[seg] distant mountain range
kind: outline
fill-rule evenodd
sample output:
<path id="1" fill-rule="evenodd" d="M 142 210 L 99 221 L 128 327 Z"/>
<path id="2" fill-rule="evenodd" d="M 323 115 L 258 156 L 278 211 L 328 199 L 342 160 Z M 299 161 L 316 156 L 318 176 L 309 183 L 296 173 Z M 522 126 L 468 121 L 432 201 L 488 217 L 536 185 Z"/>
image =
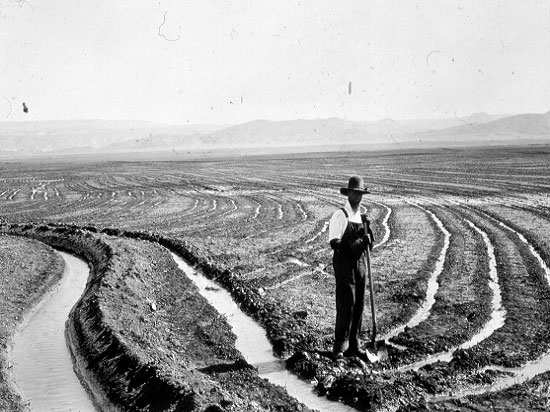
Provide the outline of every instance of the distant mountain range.
<path id="1" fill-rule="evenodd" d="M 131 142 L 137 139 L 141 139 L 155 135 L 170 134 L 176 136 L 183 136 L 198 133 L 208 133 L 223 127 L 223 125 L 167 125 L 144 121 L 100 120 L 72 120 L 68 121 L 7 122 L 0 122 L 0 152 L 25 153 L 91 153 L 99 151 L 105 147 L 118 142 Z"/>
<path id="2" fill-rule="evenodd" d="M 424 133 L 421 135 L 434 137 L 443 136 L 457 136 L 469 138 L 475 137 L 483 140 L 490 139 L 497 139 L 501 138 L 507 140 L 516 138 L 518 139 L 546 137 L 550 139 L 550 112 L 540 114 L 524 114 L 504 117 L 499 119 L 486 122 L 478 122 L 472 123 L 466 122 L 462 125 Z"/>
<path id="3" fill-rule="evenodd" d="M 44 153 L 57 154 L 80 153 L 86 154 L 101 153 L 143 152 L 179 150 L 196 151 L 223 149 L 321 147 L 360 145 L 394 145 L 429 142 L 441 144 L 490 141 L 520 142 L 525 140 L 550 141 L 550 112 L 542 114 L 499 115 L 478 113 L 468 117 L 439 119 L 401 120 L 386 119 L 374 122 L 361 122 L 344 120 L 340 118 L 280 121 L 257 120 L 237 125 L 166 125 L 148 122 L 86 120 L 34 122 L 0 122 L 0 154 L 22 155 Z"/>

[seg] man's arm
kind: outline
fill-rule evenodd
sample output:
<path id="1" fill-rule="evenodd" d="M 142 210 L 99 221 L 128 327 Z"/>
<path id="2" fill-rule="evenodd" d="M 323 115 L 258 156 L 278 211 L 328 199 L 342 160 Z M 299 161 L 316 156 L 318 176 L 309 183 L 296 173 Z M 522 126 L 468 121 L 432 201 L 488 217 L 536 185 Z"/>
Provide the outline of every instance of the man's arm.
<path id="1" fill-rule="evenodd" d="M 343 211 L 340 209 L 334 212 L 329 222 L 329 242 L 332 249 L 336 251 L 341 250 L 342 244 L 341 239 L 345 231 L 347 224 L 347 219 Z"/>

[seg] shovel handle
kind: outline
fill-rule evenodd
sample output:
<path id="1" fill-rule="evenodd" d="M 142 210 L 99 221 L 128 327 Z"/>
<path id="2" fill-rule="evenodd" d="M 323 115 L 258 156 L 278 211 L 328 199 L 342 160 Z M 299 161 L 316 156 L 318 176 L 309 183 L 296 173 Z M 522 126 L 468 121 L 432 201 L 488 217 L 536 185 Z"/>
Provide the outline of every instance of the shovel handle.
<path id="1" fill-rule="evenodd" d="M 372 347 L 375 348 L 376 342 L 377 329 L 376 318 L 376 309 L 374 295 L 374 291 L 372 274 L 371 267 L 371 260 L 369 247 L 367 247 L 365 252 L 366 256 L 367 264 L 367 268 L 369 287 L 371 308 L 372 328 Z"/>

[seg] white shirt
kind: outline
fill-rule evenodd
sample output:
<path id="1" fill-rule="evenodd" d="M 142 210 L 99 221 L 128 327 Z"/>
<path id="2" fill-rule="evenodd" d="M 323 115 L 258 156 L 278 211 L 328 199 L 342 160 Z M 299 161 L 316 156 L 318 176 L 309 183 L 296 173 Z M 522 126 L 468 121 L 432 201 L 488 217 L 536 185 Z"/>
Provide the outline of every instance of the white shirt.
<path id="1" fill-rule="evenodd" d="M 341 209 L 336 210 L 333 214 L 329 222 L 329 241 L 335 239 L 341 239 L 344 233 L 347 226 L 348 221 L 355 223 L 362 223 L 361 215 L 360 211 L 362 207 L 358 207 L 357 212 L 353 211 L 350 204 L 347 199 L 344 208 L 348 214 L 348 218 L 347 219 L 344 213 Z"/>

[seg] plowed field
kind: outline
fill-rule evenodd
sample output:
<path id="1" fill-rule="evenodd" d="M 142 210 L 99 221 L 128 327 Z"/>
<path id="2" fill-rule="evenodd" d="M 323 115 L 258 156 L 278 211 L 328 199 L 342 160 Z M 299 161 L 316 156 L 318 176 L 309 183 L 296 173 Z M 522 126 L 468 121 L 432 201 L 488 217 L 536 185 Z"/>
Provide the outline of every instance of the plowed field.
<path id="1" fill-rule="evenodd" d="M 476 149 L 346 153 L 160 162 L 7 162 L 2 165 L 0 180 L 0 219 L 7 229 L 10 224 L 61 225 L 126 237 L 129 233 L 146 233 L 187 242 L 201 260 L 235 277 L 247 296 L 254 296 L 254 303 L 242 306 L 264 325 L 276 351 L 298 375 L 313 381 L 321 395 L 345 402 L 361 410 L 546 411 L 550 408 L 550 227 L 550 150 L 547 146 L 513 147 Z M 331 215 L 346 199 L 338 193 L 352 173 L 362 175 L 373 194 L 363 197 L 363 205 L 374 226 L 376 242 L 372 257 L 379 329 L 389 348 L 389 359 L 371 365 L 353 357 L 337 364 L 327 356 L 332 344 L 335 313 L 334 280 L 326 229 Z M 364 325 L 371 324 L 366 309 Z"/>

